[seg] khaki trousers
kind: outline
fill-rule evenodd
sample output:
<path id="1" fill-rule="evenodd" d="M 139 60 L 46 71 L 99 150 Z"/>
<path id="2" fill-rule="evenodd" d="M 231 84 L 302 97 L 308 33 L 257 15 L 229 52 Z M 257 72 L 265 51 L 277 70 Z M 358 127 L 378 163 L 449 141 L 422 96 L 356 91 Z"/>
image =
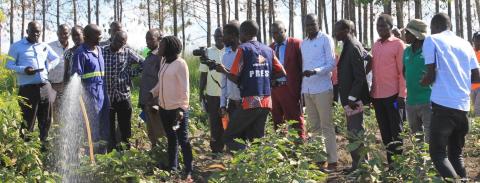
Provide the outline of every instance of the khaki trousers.
<path id="1" fill-rule="evenodd" d="M 328 155 L 327 159 L 329 163 L 337 162 L 338 158 L 337 151 L 336 136 L 333 122 L 332 117 L 332 113 L 333 91 L 329 90 L 324 92 L 316 94 L 304 94 L 306 108 L 307 120 L 307 126 L 308 132 L 312 134 L 313 139 L 323 136 L 325 140 L 326 151 Z"/>

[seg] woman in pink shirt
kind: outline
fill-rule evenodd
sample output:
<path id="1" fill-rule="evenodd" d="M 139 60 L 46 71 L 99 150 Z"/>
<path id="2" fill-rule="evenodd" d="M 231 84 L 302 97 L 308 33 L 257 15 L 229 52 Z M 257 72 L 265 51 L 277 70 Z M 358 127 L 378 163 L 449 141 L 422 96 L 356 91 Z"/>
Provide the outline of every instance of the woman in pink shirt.
<path id="1" fill-rule="evenodd" d="M 159 46 L 159 55 L 164 57 L 161 62 L 158 77 L 158 82 L 155 87 L 151 90 L 153 97 L 158 97 L 158 104 L 160 107 L 160 115 L 167 137 L 168 143 L 169 169 L 176 172 L 178 165 L 178 145 L 181 144 L 186 176 L 187 180 L 191 180 L 192 166 L 193 157 L 192 153 L 192 149 L 188 139 L 188 118 L 189 96 L 189 74 L 187 64 L 184 59 L 183 59 L 178 56 L 182 50 L 182 44 L 180 40 L 174 36 L 168 36 L 163 38 Z"/>

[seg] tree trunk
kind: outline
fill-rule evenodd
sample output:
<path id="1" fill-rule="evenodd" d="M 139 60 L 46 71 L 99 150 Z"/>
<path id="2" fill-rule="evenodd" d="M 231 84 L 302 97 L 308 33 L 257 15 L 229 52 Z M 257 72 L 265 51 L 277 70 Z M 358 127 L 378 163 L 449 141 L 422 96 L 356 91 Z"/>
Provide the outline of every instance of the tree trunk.
<path id="1" fill-rule="evenodd" d="M 323 13 L 325 15 L 323 16 L 324 20 L 325 30 L 328 35 L 329 31 L 327 17 L 326 5 L 325 1 L 322 1 Z M 322 13 L 322 12 L 318 12 L 321 13 Z M 333 23 L 332 24 L 333 26 Z"/>
<path id="2" fill-rule="evenodd" d="M 372 48 L 374 41 L 374 30 L 373 26 L 374 18 L 375 14 L 373 10 L 374 10 L 374 6 L 373 2 L 370 2 L 369 12 L 370 14 L 370 41 L 371 45 L 370 43 L 370 48 Z"/>
<path id="3" fill-rule="evenodd" d="M 21 30 L 21 38 L 25 37 L 24 36 L 25 30 L 25 0 L 21 0 L 22 12 L 22 18 L 21 23 L 22 21 Z M 0 35 L 1 37 L 1 33 Z"/>
<path id="4" fill-rule="evenodd" d="M 210 47 L 211 45 L 211 22 L 210 5 L 210 0 L 206 0 L 206 6 L 207 12 L 206 10 L 207 22 L 207 47 Z"/>
<path id="5" fill-rule="evenodd" d="M 350 0 L 343 0 L 344 5 L 343 5 L 344 7 L 344 11 L 343 9 L 344 14 L 344 16 L 343 14 L 344 19 L 350 19 L 350 8 L 349 4 Z"/>
<path id="6" fill-rule="evenodd" d="M 449 1 L 451 0 L 447 1 L 447 10 L 449 17 L 452 17 L 452 8 L 451 1 Z"/>
<path id="7" fill-rule="evenodd" d="M 247 0 L 247 20 L 252 20 L 252 15 L 253 17 L 252 12 L 252 0 Z"/>
<path id="8" fill-rule="evenodd" d="M 10 45 L 13 44 L 14 36 L 14 25 L 13 27 L 14 23 L 14 2 L 15 1 L 11 0 L 10 7 Z M 23 29 L 22 31 L 24 31 Z"/>
<path id="9" fill-rule="evenodd" d="M 42 29 L 42 42 L 46 41 L 45 40 L 45 36 L 46 24 L 46 0 L 42 0 L 42 24 L 43 22 Z"/>
<path id="10" fill-rule="evenodd" d="M 423 1 L 419 0 L 414 0 L 415 6 L 414 4 L 415 8 L 415 18 L 418 19 L 422 19 L 422 4 L 421 2 Z"/>
<path id="11" fill-rule="evenodd" d="M 365 45 L 368 45 L 368 3 L 364 3 L 366 4 L 363 4 L 363 40 Z"/>
<path id="12" fill-rule="evenodd" d="M 363 36 L 362 38 L 363 33 L 362 24 L 362 17 L 361 10 L 362 12 L 362 7 L 360 3 L 358 3 L 358 20 L 356 26 L 358 27 L 358 31 L 357 35 L 359 40 L 361 41 L 359 42 L 363 42 Z"/>
<path id="13" fill-rule="evenodd" d="M 235 14 L 235 20 L 239 20 L 239 4 L 238 0 L 234 0 Z"/>
<path id="14" fill-rule="evenodd" d="M 349 10 L 350 20 L 354 22 L 356 26 L 356 23 L 357 25 L 356 20 L 355 7 L 355 3 L 354 1 L 356 0 L 349 0 Z"/>
<path id="15" fill-rule="evenodd" d="M 322 4 L 323 3 L 319 2 L 323 0 L 317 0 L 319 1 L 315 1 L 315 14 L 317 14 L 318 18 L 318 22 L 320 30 L 323 30 L 322 26 L 323 24 L 323 9 Z M 303 15 L 302 17 L 302 22 L 303 20 Z"/>
<path id="16" fill-rule="evenodd" d="M 305 25 L 304 20 L 307 13 L 305 12 L 307 12 L 307 8 L 306 6 L 307 2 L 306 1 L 308 0 L 300 0 L 301 12 L 301 17 L 302 33 L 303 37 L 305 37 Z M 320 22 L 322 21 L 318 20 L 319 24 L 318 25 L 321 29 L 321 24 Z"/>
<path id="17" fill-rule="evenodd" d="M 258 25 L 259 29 L 258 28 L 257 39 L 260 43 L 262 40 L 262 30 L 261 13 L 261 7 L 260 9 L 261 4 L 261 0 L 256 0 L 256 21 Z"/>
<path id="18" fill-rule="evenodd" d="M 459 11 L 460 17 L 459 15 L 460 21 L 459 19 L 460 27 L 460 36 L 463 38 L 465 38 L 464 31 L 463 32 L 464 28 L 463 9 L 463 0 L 459 0 Z"/>
<path id="19" fill-rule="evenodd" d="M 274 17 L 273 0 L 268 0 L 268 4 L 269 4 L 268 8 L 269 12 L 269 30 L 271 30 L 271 25 L 272 25 L 274 21 Z M 273 35 L 269 34 L 269 39 L 272 40 L 272 36 Z"/>
<path id="20" fill-rule="evenodd" d="M 96 0 L 96 8 L 95 12 L 96 16 L 96 24 L 99 25 L 100 25 L 100 19 L 99 21 L 100 17 L 99 18 L 100 14 L 99 9 L 100 4 L 99 0 Z"/>
<path id="21" fill-rule="evenodd" d="M 178 36 L 177 23 L 177 0 L 173 0 L 172 2 L 173 4 L 172 3 L 173 16 L 172 14 L 173 18 L 173 24 L 174 36 L 178 37 L 176 36 Z"/>
<path id="22" fill-rule="evenodd" d="M 117 9 L 118 4 L 118 0 L 114 0 L 113 6 L 114 12 L 114 21 L 117 21 L 117 13 L 118 7 Z"/>
<path id="23" fill-rule="evenodd" d="M 264 44 L 267 44 L 267 33 L 266 28 L 267 30 L 266 25 L 266 18 L 265 14 L 266 14 L 265 4 L 265 0 L 261 0 L 262 5 L 261 3 L 262 18 L 263 36 Z"/>
<path id="24" fill-rule="evenodd" d="M 150 0 L 147 0 L 147 20 L 149 31 L 151 28 L 151 23 L 150 8 Z"/>
<path id="25" fill-rule="evenodd" d="M 341 11 L 340 13 L 341 17 L 340 15 L 341 19 L 342 19 L 346 18 L 344 16 L 345 13 L 344 12 L 345 7 L 344 6 L 344 1 L 346 0 L 342 0 L 340 6 L 341 4 L 341 9 L 340 7 Z"/>
<path id="26" fill-rule="evenodd" d="M 37 20 L 36 19 L 36 0 L 33 0 L 32 3 L 33 9 L 33 13 L 32 18 L 33 16 L 33 21 Z"/>
<path id="27" fill-rule="evenodd" d="M 57 28 L 60 24 L 60 0 L 58 0 L 56 1 L 57 5 L 56 10 L 56 16 L 57 14 L 56 18 L 57 24 Z"/>
<path id="28" fill-rule="evenodd" d="M 294 36 L 294 8 L 295 8 L 294 5 L 294 0 L 289 0 L 289 36 L 292 37 Z"/>
<path id="29" fill-rule="evenodd" d="M 440 0 L 435 0 L 435 13 L 439 13 L 440 7 Z"/>
<path id="30" fill-rule="evenodd" d="M 226 4 L 225 0 L 221 0 L 221 4 L 222 10 L 221 8 L 222 16 L 222 26 L 226 25 L 227 23 L 227 17 L 226 8 Z"/>
<path id="31" fill-rule="evenodd" d="M 397 0 L 396 3 L 396 11 L 397 23 L 397 27 L 399 28 L 403 28 L 404 26 L 404 18 L 403 5 L 403 1 L 401 0 Z"/>
<path id="32" fill-rule="evenodd" d="M 407 0 L 407 9 L 408 15 L 406 16 L 408 16 L 407 20 L 410 21 L 411 17 L 411 11 L 410 0 Z"/>
<path id="33" fill-rule="evenodd" d="M 156 18 L 158 18 L 157 22 L 158 20 L 158 25 L 159 29 L 163 31 L 163 17 L 162 19 L 163 13 L 163 9 L 162 9 L 163 7 L 161 1 L 162 0 L 157 0 L 157 11 L 158 17 Z"/>
<path id="34" fill-rule="evenodd" d="M 471 5 L 471 0 L 466 0 L 466 5 L 465 3 L 466 9 L 466 16 L 467 32 L 467 37 L 469 42 L 472 42 L 472 20 L 471 7 L 470 9 Z"/>
<path id="35" fill-rule="evenodd" d="M 228 11 L 227 12 L 227 22 L 226 20 L 227 24 L 231 19 L 231 5 L 230 0 L 227 0 L 226 4 L 227 4 Z"/>
<path id="36" fill-rule="evenodd" d="M 185 21 L 184 10 L 185 12 L 184 5 L 185 4 L 184 0 L 181 0 L 181 6 L 180 4 L 181 12 L 182 29 L 182 51 L 183 49 L 182 53 L 182 57 L 185 57 L 186 38 L 185 37 Z"/>
<path id="37" fill-rule="evenodd" d="M 478 22 L 480 26 L 480 0 L 475 0 L 475 3 L 477 15 L 478 16 L 477 19 L 479 22 Z"/>
<path id="38" fill-rule="evenodd" d="M 337 0 L 332 0 L 332 7 L 331 5 L 332 9 L 331 11 L 332 13 L 332 31 L 333 33 L 335 22 L 336 24 L 337 18 Z"/>
<path id="39" fill-rule="evenodd" d="M 118 18 L 121 23 L 123 19 L 123 0 L 119 0 L 119 9 L 118 13 L 119 11 Z"/>
<path id="40" fill-rule="evenodd" d="M 74 25 L 77 25 L 77 5 L 76 0 L 72 0 L 73 7 L 73 11 Z"/>
<path id="41" fill-rule="evenodd" d="M 87 5 L 88 11 L 87 9 L 88 19 L 88 24 L 91 24 L 91 0 L 89 0 L 87 1 Z"/>
<path id="42" fill-rule="evenodd" d="M 221 23 L 220 7 L 220 4 L 219 0 L 215 0 L 216 8 L 217 11 L 216 12 L 217 18 L 216 16 L 217 20 L 217 27 L 220 27 Z"/>
<path id="43" fill-rule="evenodd" d="M 392 5 L 390 0 L 386 0 L 388 1 L 383 1 L 383 5 L 384 11 L 383 13 L 391 15 L 392 13 Z"/>

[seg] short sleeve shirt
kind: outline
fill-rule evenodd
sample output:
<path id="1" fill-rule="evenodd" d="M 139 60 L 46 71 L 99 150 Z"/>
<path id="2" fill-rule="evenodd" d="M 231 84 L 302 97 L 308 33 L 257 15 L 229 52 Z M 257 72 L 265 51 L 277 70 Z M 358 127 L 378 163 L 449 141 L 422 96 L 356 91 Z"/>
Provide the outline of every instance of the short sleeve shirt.
<path id="1" fill-rule="evenodd" d="M 426 68 L 421 48 L 415 52 L 413 52 L 411 45 L 405 49 L 403 57 L 403 61 L 405 70 L 405 75 L 407 91 L 407 105 L 414 105 L 425 104 L 430 103 L 431 88 L 430 86 L 426 87 L 420 85 L 420 81 L 424 75 Z"/>
<path id="2" fill-rule="evenodd" d="M 470 103 L 471 75 L 471 70 L 479 67 L 474 50 L 473 49 L 469 42 L 457 36 L 452 31 L 445 31 L 440 33 L 429 36 L 425 39 L 423 46 L 423 53 L 425 60 L 425 64 L 435 64 L 436 68 L 436 76 L 432 88 L 431 101 L 439 105 L 459 110 L 466 111 L 470 111 Z"/>
<path id="3" fill-rule="evenodd" d="M 222 74 L 214 70 L 209 70 L 208 66 L 204 64 L 200 64 L 199 71 L 202 72 L 207 72 L 207 81 L 205 90 L 205 94 L 211 96 L 221 96 L 221 90 L 220 83 L 222 79 Z M 225 48 L 221 49 L 218 49 L 218 48 L 214 46 L 214 47 L 207 48 L 207 57 L 212 60 L 215 60 L 216 63 L 220 64 L 222 63 L 223 55 L 225 51 Z"/>

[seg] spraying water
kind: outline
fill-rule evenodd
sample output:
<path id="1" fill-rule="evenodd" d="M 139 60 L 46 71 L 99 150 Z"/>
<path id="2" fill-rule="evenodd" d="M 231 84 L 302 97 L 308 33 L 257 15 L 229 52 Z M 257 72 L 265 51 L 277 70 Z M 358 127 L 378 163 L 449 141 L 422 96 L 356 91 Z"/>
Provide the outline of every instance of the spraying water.
<path id="1" fill-rule="evenodd" d="M 57 159 L 57 167 L 62 177 L 62 182 L 81 182 L 80 178 L 76 172 L 80 165 L 80 161 L 82 154 L 81 150 L 85 141 L 84 121 L 79 103 L 79 96 L 83 95 L 84 91 L 82 86 L 80 77 L 76 74 L 75 74 L 67 85 L 64 92 L 64 96 L 60 99 L 61 101 L 59 112 L 60 135 L 57 141 L 59 149 L 58 151 L 59 155 Z"/>

